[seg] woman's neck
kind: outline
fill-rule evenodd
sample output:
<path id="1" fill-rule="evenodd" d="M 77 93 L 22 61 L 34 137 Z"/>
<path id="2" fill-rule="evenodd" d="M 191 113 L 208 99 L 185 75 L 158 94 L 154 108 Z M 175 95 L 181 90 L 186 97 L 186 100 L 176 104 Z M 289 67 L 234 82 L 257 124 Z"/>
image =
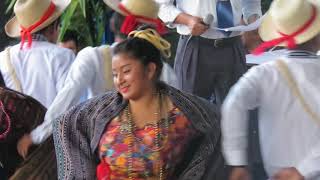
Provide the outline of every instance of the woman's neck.
<path id="1" fill-rule="evenodd" d="M 157 99 L 159 98 L 158 95 L 156 88 L 147 88 L 149 89 L 145 89 L 143 94 L 144 95 L 139 98 L 134 100 L 129 100 L 130 107 L 134 113 L 134 110 L 139 109 L 143 110 L 141 109 L 147 110 L 151 108 L 156 107 L 154 106 L 159 104 L 157 104 L 159 100 Z"/>
<path id="2" fill-rule="evenodd" d="M 159 117 L 155 116 L 155 113 L 158 113 L 160 107 L 159 106 L 159 98 L 158 94 L 153 91 L 149 91 L 144 93 L 143 97 L 140 98 L 136 100 L 129 100 L 130 111 L 132 115 L 132 117 L 135 123 L 138 127 L 143 127 L 145 124 L 150 123 L 154 123 L 158 121 Z"/>

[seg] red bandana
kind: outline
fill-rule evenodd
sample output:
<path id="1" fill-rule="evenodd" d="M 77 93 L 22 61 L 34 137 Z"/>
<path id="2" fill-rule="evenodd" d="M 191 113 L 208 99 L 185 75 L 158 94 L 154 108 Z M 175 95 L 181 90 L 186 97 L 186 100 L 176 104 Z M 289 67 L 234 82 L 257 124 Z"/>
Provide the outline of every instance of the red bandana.
<path id="1" fill-rule="evenodd" d="M 138 24 L 138 20 L 143 20 L 141 21 L 156 25 L 156 31 L 160 34 L 165 34 L 167 31 L 165 26 L 161 20 L 159 19 L 154 19 L 142 16 L 136 15 L 134 15 L 130 12 L 121 4 L 119 4 L 119 9 L 125 12 L 127 15 L 121 27 L 121 32 L 127 35 L 136 29 L 139 23 Z"/>
<path id="2" fill-rule="evenodd" d="M 27 47 L 30 48 L 32 44 L 32 37 L 31 32 L 36 28 L 46 21 L 55 11 L 56 7 L 54 3 L 52 2 L 51 2 L 49 7 L 39 21 L 32 25 L 27 28 L 20 26 L 21 30 L 20 32 L 21 38 L 21 44 L 20 49 L 22 49 L 25 42 L 25 38 L 29 39 L 28 40 L 28 42 Z"/>

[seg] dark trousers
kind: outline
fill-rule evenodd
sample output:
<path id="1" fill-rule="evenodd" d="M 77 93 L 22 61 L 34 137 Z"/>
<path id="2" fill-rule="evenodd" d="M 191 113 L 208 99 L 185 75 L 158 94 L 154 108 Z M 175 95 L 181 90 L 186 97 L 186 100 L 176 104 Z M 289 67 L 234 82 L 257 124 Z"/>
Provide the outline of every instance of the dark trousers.
<path id="1" fill-rule="evenodd" d="M 174 67 L 174 69 L 178 79 L 178 88 L 182 90 L 199 96 L 209 100 L 219 106 L 221 105 L 230 88 L 239 78 L 246 71 L 246 67 L 244 49 L 240 37 L 235 37 L 225 42 L 216 43 L 215 40 L 203 38 L 199 36 L 186 36 L 182 35 L 179 40 Z"/>

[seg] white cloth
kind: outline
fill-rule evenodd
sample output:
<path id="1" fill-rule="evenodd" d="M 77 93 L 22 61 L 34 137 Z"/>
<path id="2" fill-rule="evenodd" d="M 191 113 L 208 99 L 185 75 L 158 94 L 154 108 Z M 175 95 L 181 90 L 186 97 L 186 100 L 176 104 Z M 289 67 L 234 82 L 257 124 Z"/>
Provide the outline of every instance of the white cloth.
<path id="1" fill-rule="evenodd" d="M 51 106 L 49 107 L 45 117 L 45 125 L 46 136 L 43 136 L 41 141 L 47 138 L 52 132 L 52 122 L 60 115 L 73 106 L 79 103 L 82 98 L 87 95 L 86 99 L 105 93 L 107 90 L 111 90 L 113 87 L 106 85 L 109 84 L 113 84 L 113 82 L 106 82 L 104 74 L 108 73 L 112 74 L 111 66 L 104 66 L 105 61 L 111 61 L 111 54 L 109 58 L 103 59 L 102 52 L 103 50 L 110 51 L 113 49 L 108 46 L 101 46 L 99 47 L 89 47 L 85 48 L 79 52 L 74 63 L 73 63 L 71 67 L 63 88 L 58 94 Z M 175 74 L 173 70 L 168 64 L 164 64 L 163 71 L 161 79 L 166 82 L 170 85 L 175 85 L 177 80 Z"/>
<path id="2" fill-rule="evenodd" d="M 223 152 L 229 165 L 247 165 L 247 135 L 248 111 L 257 107 L 259 108 L 259 128 L 261 148 L 262 155 L 265 168 L 269 176 L 272 176 L 282 168 L 295 167 L 308 180 L 320 180 L 320 123 L 312 119 L 303 109 L 299 101 L 291 92 L 286 81 L 276 68 L 275 61 L 271 61 L 252 68 L 233 86 L 222 107 Z M 297 53 L 291 52 L 286 56 L 277 58 L 285 61 L 292 73 L 302 95 L 313 111 L 320 115 L 320 59 L 315 56 L 300 56 L 304 53 Z"/>
<path id="3" fill-rule="evenodd" d="M 265 63 L 267 62 L 276 60 L 277 57 L 284 56 L 287 54 L 287 50 L 286 49 L 283 49 L 279 50 L 269 51 L 262 53 L 264 54 L 259 55 L 247 54 L 246 57 L 246 63 L 249 65 L 255 65 Z"/>
<path id="4" fill-rule="evenodd" d="M 185 25 L 178 24 L 176 25 L 173 24 L 178 15 L 183 12 L 191 15 L 203 18 L 210 14 L 214 15 L 213 21 L 210 26 L 213 28 L 217 26 L 216 4 L 216 0 L 176 0 L 176 8 L 173 4 L 174 0 L 155 0 L 160 4 L 159 17 L 166 23 L 172 26 L 177 26 L 177 33 L 184 35 L 190 35 L 190 29 Z M 236 26 L 241 24 L 241 18 L 243 14 L 245 22 L 252 15 L 256 14 L 261 16 L 261 0 L 230 0 L 232 6 L 234 21 L 234 25 Z M 225 38 L 225 36 L 222 32 L 212 29 L 210 29 L 200 36 L 211 39 L 216 39 Z M 233 32 L 230 37 L 239 35 L 241 32 Z"/>
<path id="5" fill-rule="evenodd" d="M 20 44 L 14 46 L 10 48 L 10 59 L 18 79 L 21 84 L 23 93 L 32 97 L 39 101 L 43 105 L 48 108 L 51 104 L 59 91 L 63 88 L 64 83 L 68 70 L 74 59 L 74 53 L 68 49 L 62 48 L 46 41 L 33 41 L 31 49 L 25 48 L 20 51 Z M 0 53 L 0 69 L 7 87 L 16 90 L 14 84 L 12 77 L 5 65 L 5 53 L 4 51 Z M 44 134 L 43 127 L 39 126 L 31 132 L 31 136 L 32 140 L 35 144 L 39 143 L 39 138 Z"/>

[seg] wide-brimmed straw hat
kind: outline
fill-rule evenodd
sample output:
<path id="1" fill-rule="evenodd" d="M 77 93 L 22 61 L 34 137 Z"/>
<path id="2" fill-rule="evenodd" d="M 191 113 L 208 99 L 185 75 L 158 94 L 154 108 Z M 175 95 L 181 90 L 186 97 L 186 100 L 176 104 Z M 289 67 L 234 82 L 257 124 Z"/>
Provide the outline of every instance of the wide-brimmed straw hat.
<path id="1" fill-rule="evenodd" d="M 259 32 L 261 39 L 266 42 L 263 43 L 253 51 L 253 54 L 260 54 L 269 48 L 276 46 L 285 46 L 290 49 L 295 48 L 297 44 L 301 44 L 310 40 L 316 36 L 320 33 L 320 8 L 319 3 L 315 0 L 274 0 L 271 5 L 269 11 L 265 15 L 259 28 Z"/>
<path id="2" fill-rule="evenodd" d="M 108 0 L 104 0 L 105 3 L 111 8 L 124 16 L 128 16 L 129 14 L 121 8 L 121 6 L 123 7 L 132 14 L 136 15 L 137 16 L 147 17 L 153 19 L 157 19 L 159 9 L 159 5 L 153 0 Z"/>
<path id="3" fill-rule="evenodd" d="M 9 20 L 5 26 L 5 31 L 8 36 L 13 37 L 19 37 L 21 34 L 21 27 L 28 28 L 37 24 L 37 26 L 30 33 L 34 33 L 46 27 L 56 20 L 63 12 L 67 7 L 70 4 L 71 0 L 18 0 L 15 4 L 14 9 L 15 16 L 10 20 Z M 48 16 L 43 22 L 39 23 L 46 15 Z M 53 12 L 48 12 L 51 10 Z"/>
<path id="4" fill-rule="evenodd" d="M 126 16 L 126 18 L 123 25 L 121 29 L 121 32 L 128 34 L 133 30 L 135 30 L 135 27 L 132 27 L 136 24 L 135 21 L 142 23 L 151 24 L 152 24 L 156 25 L 157 31 L 162 34 L 166 31 L 165 27 L 160 19 L 158 19 L 159 4 L 152 0 L 104 0 L 105 3 L 111 8 L 117 12 L 124 16 Z"/>

